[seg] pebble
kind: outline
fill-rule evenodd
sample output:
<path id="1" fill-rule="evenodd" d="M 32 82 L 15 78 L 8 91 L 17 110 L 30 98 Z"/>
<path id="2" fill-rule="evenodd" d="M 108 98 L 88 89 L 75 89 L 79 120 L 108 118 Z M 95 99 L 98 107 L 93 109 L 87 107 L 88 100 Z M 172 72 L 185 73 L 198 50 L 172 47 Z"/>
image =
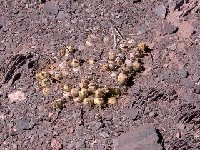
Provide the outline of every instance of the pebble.
<path id="1" fill-rule="evenodd" d="M 109 136 L 110 135 L 105 132 L 102 132 L 98 134 L 104 138 L 108 138 Z"/>
<path id="2" fill-rule="evenodd" d="M 176 127 L 181 130 L 185 129 L 185 125 L 182 123 L 178 123 L 177 122 Z"/>
<path id="3" fill-rule="evenodd" d="M 15 131 L 10 131 L 9 134 L 11 136 L 16 136 L 18 133 Z"/>
<path id="4" fill-rule="evenodd" d="M 176 50 L 176 44 L 174 43 L 170 45 L 167 47 L 167 48 L 171 50 Z"/>
<path id="5" fill-rule="evenodd" d="M 3 90 L 0 89 L 0 97 L 4 96 L 3 95 Z"/>
<path id="6" fill-rule="evenodd" d="M 170 3 L 173 10 L 173 11 L 180 8 L 180 5 L 181 7 L 184 3 L 184 0 L 171 0 Z"/>
<path id="7" fill-rule="evenodd" d="M 73 145 L 75 144 L 72 143 L 68 144 L 67 148 L 70 149 L 71 149 L 75 146 Z"/>
<path id="8" fill-rule="evenodd" d="M 179 132 L 176 133 L 176 138 L 181 138 L 181 133 Z"/>
<path id="9" fill-rule="evenodd" d="M 55 150 L 60 150 L 62 148 L 62 144 L 57 140 L 55 138 L 51 140 L 51 148 Z"/>
<path id="10" fill-rule="evenodd" d="M 43 20 L 42 18 L 42 23 L 46 25 L 48 24 L 48 20 L 49 19 L 45 18 Z"/>
<path id="11" fill-rule="evenodd" d="M 28 119 L 21 118 L 23 119 L 20 119 L 17 121 L 16 126 L 17 130 L 28 130 L 32 129 L 35 124 L 33 123 L 35 122 L 33 122 Z"/>
<path id="12" fill-rule="evenodd" d="M 165 6 L 162 4 L 158 5 L 153 9 L 155 10 L 153 10 L 156 15 L 163 19 L 165 19 L 167 11 Z"/>
<path id="13" fill-rule="evenodd" d="M 155 116 L 155 112 L 153 111 L 152 110 L 149 114 L 149 117 L 154 117 Z"/>
<path id="14" fill-rule="evenodd" d="M 168 23 L 165 23 L 164 28 L 162 30 L 162 35 L 171 34 L 176 33 L 178 31 L 178 27 Z"/>
<path id="15" fill-rule="evenodd" d="M 75 149 L 81 150 L 85 148 L 86 146 L 85 141 L 79 141 L 80 142 L 77 142 L 75 147 L 77 148 Z"/>
<path id="16" fill-rule="evenodd" d="M 181 78 L 187 78 L 188 76 L 188 71 L 184 69 L 180 69 L 179 68 L 178 73 Z"/>
<path id="17" fill-rule="evenodd" d="M 66 17 L 65 16 L 64 11 L 59 11 L 59 13 L 58 13 L 56 18 L 58 19 L 62 19 Z"/>
<path id="18" fill-rule="evenodd" d="M 200 85 L 196 86 L 194 89 L 194 93 L 199 94 L 200 94 Z"/>
<path id="19" fill-rule="evenodd" d="M 14 91 L 16 92 L 11 92 L 13 93 L 8 94 L 8 97 L 11 103 L 15 102 L 19 102 L 27 100 L 26 99 L 25 93 L 24 93 L 21 91 Z"/>
<path id="20" fill-rule="evenodd" d="M 125 111 L 127 115 L 130 119 L 135 120 L 137 119 L 139 113 L 138 110 L 131 108 L 126 109 Z"/>
<path id="21" fill-rule="evenodd" d="M 188 88 L 193 88 L 195 84 L 194 83 L 191 79 L 187 78 L 182 78 L 180 81 L 180 85 L 181 85 Z"/>
<path id="22" fill-rule="evenodd" d="M 153 125 L 149 124 L 143 124 L 145 125 L 140 125 L 140 126 L 132 130 L 130 130 L 126 133 L 122 134 L 116 139 L 113 140 L 113 142 L 114 150 L 151 150 L 160 150 L 164 148 L 160 145 L 162 144 L 157 142 L 160 141 L 160 140 L 156 131 L 156 130 Z"/>
<path id="23" fill-rule="evenodd" d="M 4 140 L 8 138 L 9 135 L 6 133 L 0 133 L 0 143 L 4 141 Z"/>
<path id="24" fill-rule="evenodd" d="M 56 15 L 58 14 L 59 8 L 57 5 L 50 1 L 46 2 L 44 6 L 44 10 L 49 13 Z"/>
<path id="25" fill-rule="evenodd" d="M 17 144 L 13 144 L 12 147 L 13 150 L 18 150 L 18 145 Z"/>

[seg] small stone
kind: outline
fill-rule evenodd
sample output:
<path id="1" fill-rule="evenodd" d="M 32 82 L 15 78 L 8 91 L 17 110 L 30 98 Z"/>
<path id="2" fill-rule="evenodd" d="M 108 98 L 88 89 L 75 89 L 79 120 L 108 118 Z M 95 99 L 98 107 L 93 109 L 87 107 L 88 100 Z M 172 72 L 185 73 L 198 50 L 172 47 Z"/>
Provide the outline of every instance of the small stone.
<path id="1" fill-rule="evenodd" d="M 158 16 L 163 19 L 165 19 L 167 11 L 165 6 L 162 4 L 158 5 L 154 8 L 154 13 Z"/>
<path id="2" fill-rule="evenodd" d="M 176 33 L 178 31 L 178 27 L 175 26 L 171 24 L 167 23 L 163 26 L 165 27 L 162 29 L 162 35 L 171 34 Z"/>
<path id="3" fill-rule="evenodd" d="M 65 18 L 65 15 L 63 11 L 59 11 L 59 13 L 58 13 L 56 18 L 58 19 L 62 19 Z"/>
<path id="4" fill-rule="evenodd" d="M 104 126 L 104 124 L 100 122 L 95 122 L 95 128 L 98 130 Z"/>
<path id="5" fill-rule="evenodd" d="M 193 88 L 195 84 L 194 83 L 191 79 L 187 78 L 182 78 L 180 81 L 180 85 L 181 85 L 188 88 Z"/>
<path id="6" fill-rule="evenodd" d="M 19 10 L 15 9 L 13 9 L 13 14 L 19 14 Z"/>
<path id="7" fill-rule="evenodd" d="M 175 11 L 175 10 L 180 8 L 184 3 L 184 0 L 170 0 L 170 4 L 173 11 Z"/>
<path id="8" fill-rule="evenodd" d="M 93 43 L 89 41 L 86 41 L 86 45 L 89 47 L 92 47 L 93 45 Z"/>
<path id="9" fill-rule="evenodd" d="M 76 149 L 80 149 L 80 150 L 85 148 L 86 146 L 85 141 L 80 141 L 76 143 Z"/>
<path id="10" fill-rule="evenodd" d="M 199 94 L 200 94 L 200 85 L 196 86 L 194 89 L 194 93 Z"/>
<path id="11" fill-rule="evenodd" d="M 127 115 L 130 119 L 135 120 L 137 119 L 139 113 L 138 110 L 131 108 L 126 109 L 125 111 Z"/>
<path id="12" fill-rule="evenodd" d="M 181 130 L 185 129 L 185 125 L 182 123 L 178 123 L 177 122 L 176 127 Z"/>
<path id="13" fill-rule="evenodd" d="M 118 138 L 113 140 L 113 142 L 114 150 L 161 150 L 164 148 L 161 146 L 161 142 L 157 142 L 163 140 L 158 138 L 160 138 L 158 135 L 156 130 L 153 125 L 149 124 L 145 124 L 138 127 L 133 130 L 128 131 L 127 133 L 121 134 Z"/>
<path id="14" fill-rule="evenodd" d="M 0 97 L 2 97 L 4 92 L 2 92 L 4 91 L 0 89 Z"/>
<path id="15" fill-rule="evenodd" d="M 16 124 L 16 129 L 19 130 L 29 130 L 33 128 L 35 124 L 36 123 L 32 122 L 30 119 L 21 118 L 23 119 L 19 119 Z"/>
<path id="16" fill-rule="evenodd" d="M 16 136 L 18 133 L 15 131 L 10 131 L 9 134 L 11 136 Z"/>
<path id="17" fill-rule="evenodd" d="M 42 23 L 46 25 L 48 24 L 48 20 L 49 19 L 45 18 L 43 20 L 42 18 Z"/>
<path id="18" fill-rule="evenodd" d="M 167 47 L 167 48 L 171 50 L 176 50 L 176 44 L 174 43 L 170 45 Z"/>
<path id="19" fill-rule="evenodd" d="M 12 149 L 14 150 L 18 150 L 18 145 L 16 144 L 12 144 Z"/>
<path id="20" fill-rule="evenodd" d="M 181 138 L 181 133 L 179 132 L 176 133 L 176 138 Z"/>
<path id="21" fill-rule="evenodd" d="M 132 65 L 132 61 L 130 59 L 126 59 L 125 62 L 125 63 L 127 67 L 131 67 Z"/>
<path id="22" fill-rule="evenodd" d="M 8 94 L 8 98 L 9 98 L 11 103 L 16 102 L 18 102 L 26 100 L 26 98 L 25 94 L 21 91 L 15 91 L 15 92 Z"/>
<path id="23" fill-rule="evenodd" d="M 53 140 L 52 138 L 51 144 L 51 148 L 54 150 L 60 150 L 62 148 L 62 144 L 54 138 Z"/>
<path id="24" fill-rule="evenodd" d="M 188 71 L 184 69 L 180 69 L 179 68 L 178 73 L 181 78 L 187 78 L 188 76 Z"/>
<path id="25" fill-rule="evenodd" d="M 102 132 L 98 134 L 104 138 L 108 138 L 109 136 L 110 135 L 105 132 Z"/>
<path id="26" fill-rule="evenodd" d="M 180 24 L 178 33 L 179 37 L 185 39 L 186 38 L 190 38 L 190 37 L 194 32 L 195 31 L 193 26 L 191 22 L 187 21 L 185 21 Z"/>
<path id="27" fill-rule="evenodd" d="M 149 117 L 154 117 L 155 116 L 155 112 L 153 111 L 152 110 L 149 114 Z"/>
<path id="28" fill-rule="evenodd" d="M 67 148 L 70 149 L 71 149 L 75 146 L 73 145 L 75 144 L 72 143 L 68 144 Z"/>
<path id="29" fill-rule="evenodd" d="M 56 15 L 58 14 L 59 9 L 57 5 L 50 1 L 46 2 L 44 6 L 44 10 L 49 13 Z"/>

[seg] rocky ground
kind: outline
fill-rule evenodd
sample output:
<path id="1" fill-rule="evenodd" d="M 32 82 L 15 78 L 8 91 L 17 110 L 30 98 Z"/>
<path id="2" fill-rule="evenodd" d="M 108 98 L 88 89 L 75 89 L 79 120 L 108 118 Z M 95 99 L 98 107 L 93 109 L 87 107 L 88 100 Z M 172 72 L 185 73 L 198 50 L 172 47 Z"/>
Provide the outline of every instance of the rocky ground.
<path id="1" fill-rule="evenodd" d="M 110 1 L 94 0 L 53 0 L 49 1 L 41 0 L 9 0 L 0 2 L 0 121 L 0 146 L 2 150 L 57 150 L 61 149 L 68 150 L 81 150 L 85 149 L 92 150 L 158 150 L 196 150 L 200 149 L 200 50 L 200 2 L 196 0 L 165 0 L 161 1 L 151 0 L 114 0 Z M 66 82 L 75 88 L 83 77 L 101 86 L 117 88 L 121 90 L 121 96 L 117 99 L 118 104 L 112 105 L 96 106 L 85 105 L 76 101 L 63 93 L 62 88 Z M 130 81 L 123 85 L 118 83 L 117 77 L 122 70 L 123 65 L 119 65 L 117 70 L 102 70 L 102 65 L 108 62 L 109 53 L 113 52 L 118 56 L 123 56 L 125 67 L 133 50 L 125 51 L 119 49 L 121 42 L 135 43 L 143 43 L 148 46 L 148 50 L 140 60 L 143 67 L 140 71 L 135 72 Z M 66 80 L 52 81 L 49 93 L 45 97 L 36 75 L 42 71 L 63 66 L 67 75 Z M 62 59 L 61 52 L 71 45 L 75 51 Z M 56 99 L 64 99 L 63 109 L 51 107 Z M 80 67 L 70 68 L 69 65 L 74 58 L 80 62 Z"/>

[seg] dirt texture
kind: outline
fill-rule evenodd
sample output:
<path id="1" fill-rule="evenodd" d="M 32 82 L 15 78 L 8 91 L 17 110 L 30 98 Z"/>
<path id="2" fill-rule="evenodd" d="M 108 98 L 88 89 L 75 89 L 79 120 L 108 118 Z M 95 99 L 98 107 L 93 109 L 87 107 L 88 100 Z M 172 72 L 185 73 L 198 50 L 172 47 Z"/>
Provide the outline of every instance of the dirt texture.
<path id="1" fill-rule="evenodd" d="M 161 1 L 151 0 L 36 0 L 1 0 L 0 5 L 0 149 L 5 150 L 111 150 L 130 150 L 147 150 L 151 149 L 168 150 L 200 150 L 200 28 L 200 2 L 196 0 L 165 0 Z M 62 91 L 63 84 L 67 83 L 74 87 L 78 86 L 82 77 L 103 87 L 121 89 L 121 96 L 117 99 L 118 104 L 112 106 L 106 105 L 102 107 L 87 105 L 76 102 Z M 120 44 L 128 41 L 135 46 L 139 43 L 145 43 L 149 50 L 139 59 L 143 69 L 136 71 L 128 72 L 131 77 L 126 84 L 119 84 L 117 78 L 120 72 L 124 71 L 133 54 L 133 49 L 120 49 Z M 56 70 L 60 66 L 68 76 L 64 80 L 52 81 L 49 94 L 46 96 L 42 93 L 42 89 L 36 75 L 42 71 Z M 109 61 L 109 52 L 114 52 L 126 65 L 118 65 L 116 70 L 102 70 L 102 66 Z M 64 99 L 64 108 L 59 109 L 52 106 L 57 99 Z M 75 51 L 71 54 L 62 56 L 62 50 L 71 45 Z M 80 63 L 80 67 L 72 68 L 69 64 L 76 58 Z M 87 63 L 92 59 L 94 64 Z"/>

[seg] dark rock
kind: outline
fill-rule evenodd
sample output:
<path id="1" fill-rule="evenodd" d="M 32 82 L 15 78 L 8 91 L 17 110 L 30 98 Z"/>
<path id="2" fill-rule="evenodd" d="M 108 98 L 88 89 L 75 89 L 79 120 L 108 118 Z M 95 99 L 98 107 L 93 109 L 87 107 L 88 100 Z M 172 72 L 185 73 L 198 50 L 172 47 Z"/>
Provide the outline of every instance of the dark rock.
<path id="1" fill-rule="evenodd" d="M 188 71 L 184 69 L 180 69 L 179 68 L 178 73 L 181 78 L 187 78 L 188 76 Z"/>
<path id="2" fill-rule="evenodd" d="M 191 79 L 187 78 L 182 78 L 180 81 L 180 85 L 181 85 L 188 88 L 193 88 L 195 84 L 194 83 Z"/>
<path id="3" fill-rule="evenodd" d="M 131 108 L 126 109 L 125 111 L 127 115 L 130 119 L 135 120 L 137 119 L 139 113 L 138 110 Z"/>
<path id="4" fill-rule="evenodd" d="M 153 9 L 155 10 L 153 10 L 156 15 L 163 19 L 165 19 L 167 11 L 165 6 L 162 4 L 158 5 Z"/>
<path id="5" fill-rule="evenodd" d="M 27 119 L 21 118 L 23 119 L 18 120 L 16 124 L 17 131 L 18 130 L 29 130 L 33 128 L 35 124 L 35 123 L 30 120 L 31 119 Z"/>
<path id="6" fill-rule="evenodd" d="M 113 140 L 114 150 L 161 150 L 164 148 L 161 146 L 162 138 L 159 132 L 158 134 L 157 131 L 154 127 L 153 125 L 149 124 L 144 124 L 146 125 L 142 125 L 135 129 L 121 135 L 117 138 L 118 139 Z"/>
<path id="7" fill-rule="evenodd" d="M 76 148 L 77 150 L 81 150 L 85 148 L 86 146 L 85 141 L 80 141 L 76 143 Z"/>
<path id="8" fill-rule="evenodd" d="M 171 34 L 176 33 L 178 31 L 178 27 L 175 26 L 168 23 L 167 22 L 164 26 L 164 28 L 162 30 L 162 35 Z"/>
<path id="9" fill-rule="evenodd" d="M 58 19 L 62 19 L 65 18 L 65 15 L 63 11 L 59 11 L 59 13 L 58 13 L 56 18 Z"/>
<path id="10" fill-rule="evenodd" d="M 56 15 L 58 14 L 59 8 L 57 5 L 50 1 L 46 2 L 44 6 L 44 10 L 49 13 Z"/>

